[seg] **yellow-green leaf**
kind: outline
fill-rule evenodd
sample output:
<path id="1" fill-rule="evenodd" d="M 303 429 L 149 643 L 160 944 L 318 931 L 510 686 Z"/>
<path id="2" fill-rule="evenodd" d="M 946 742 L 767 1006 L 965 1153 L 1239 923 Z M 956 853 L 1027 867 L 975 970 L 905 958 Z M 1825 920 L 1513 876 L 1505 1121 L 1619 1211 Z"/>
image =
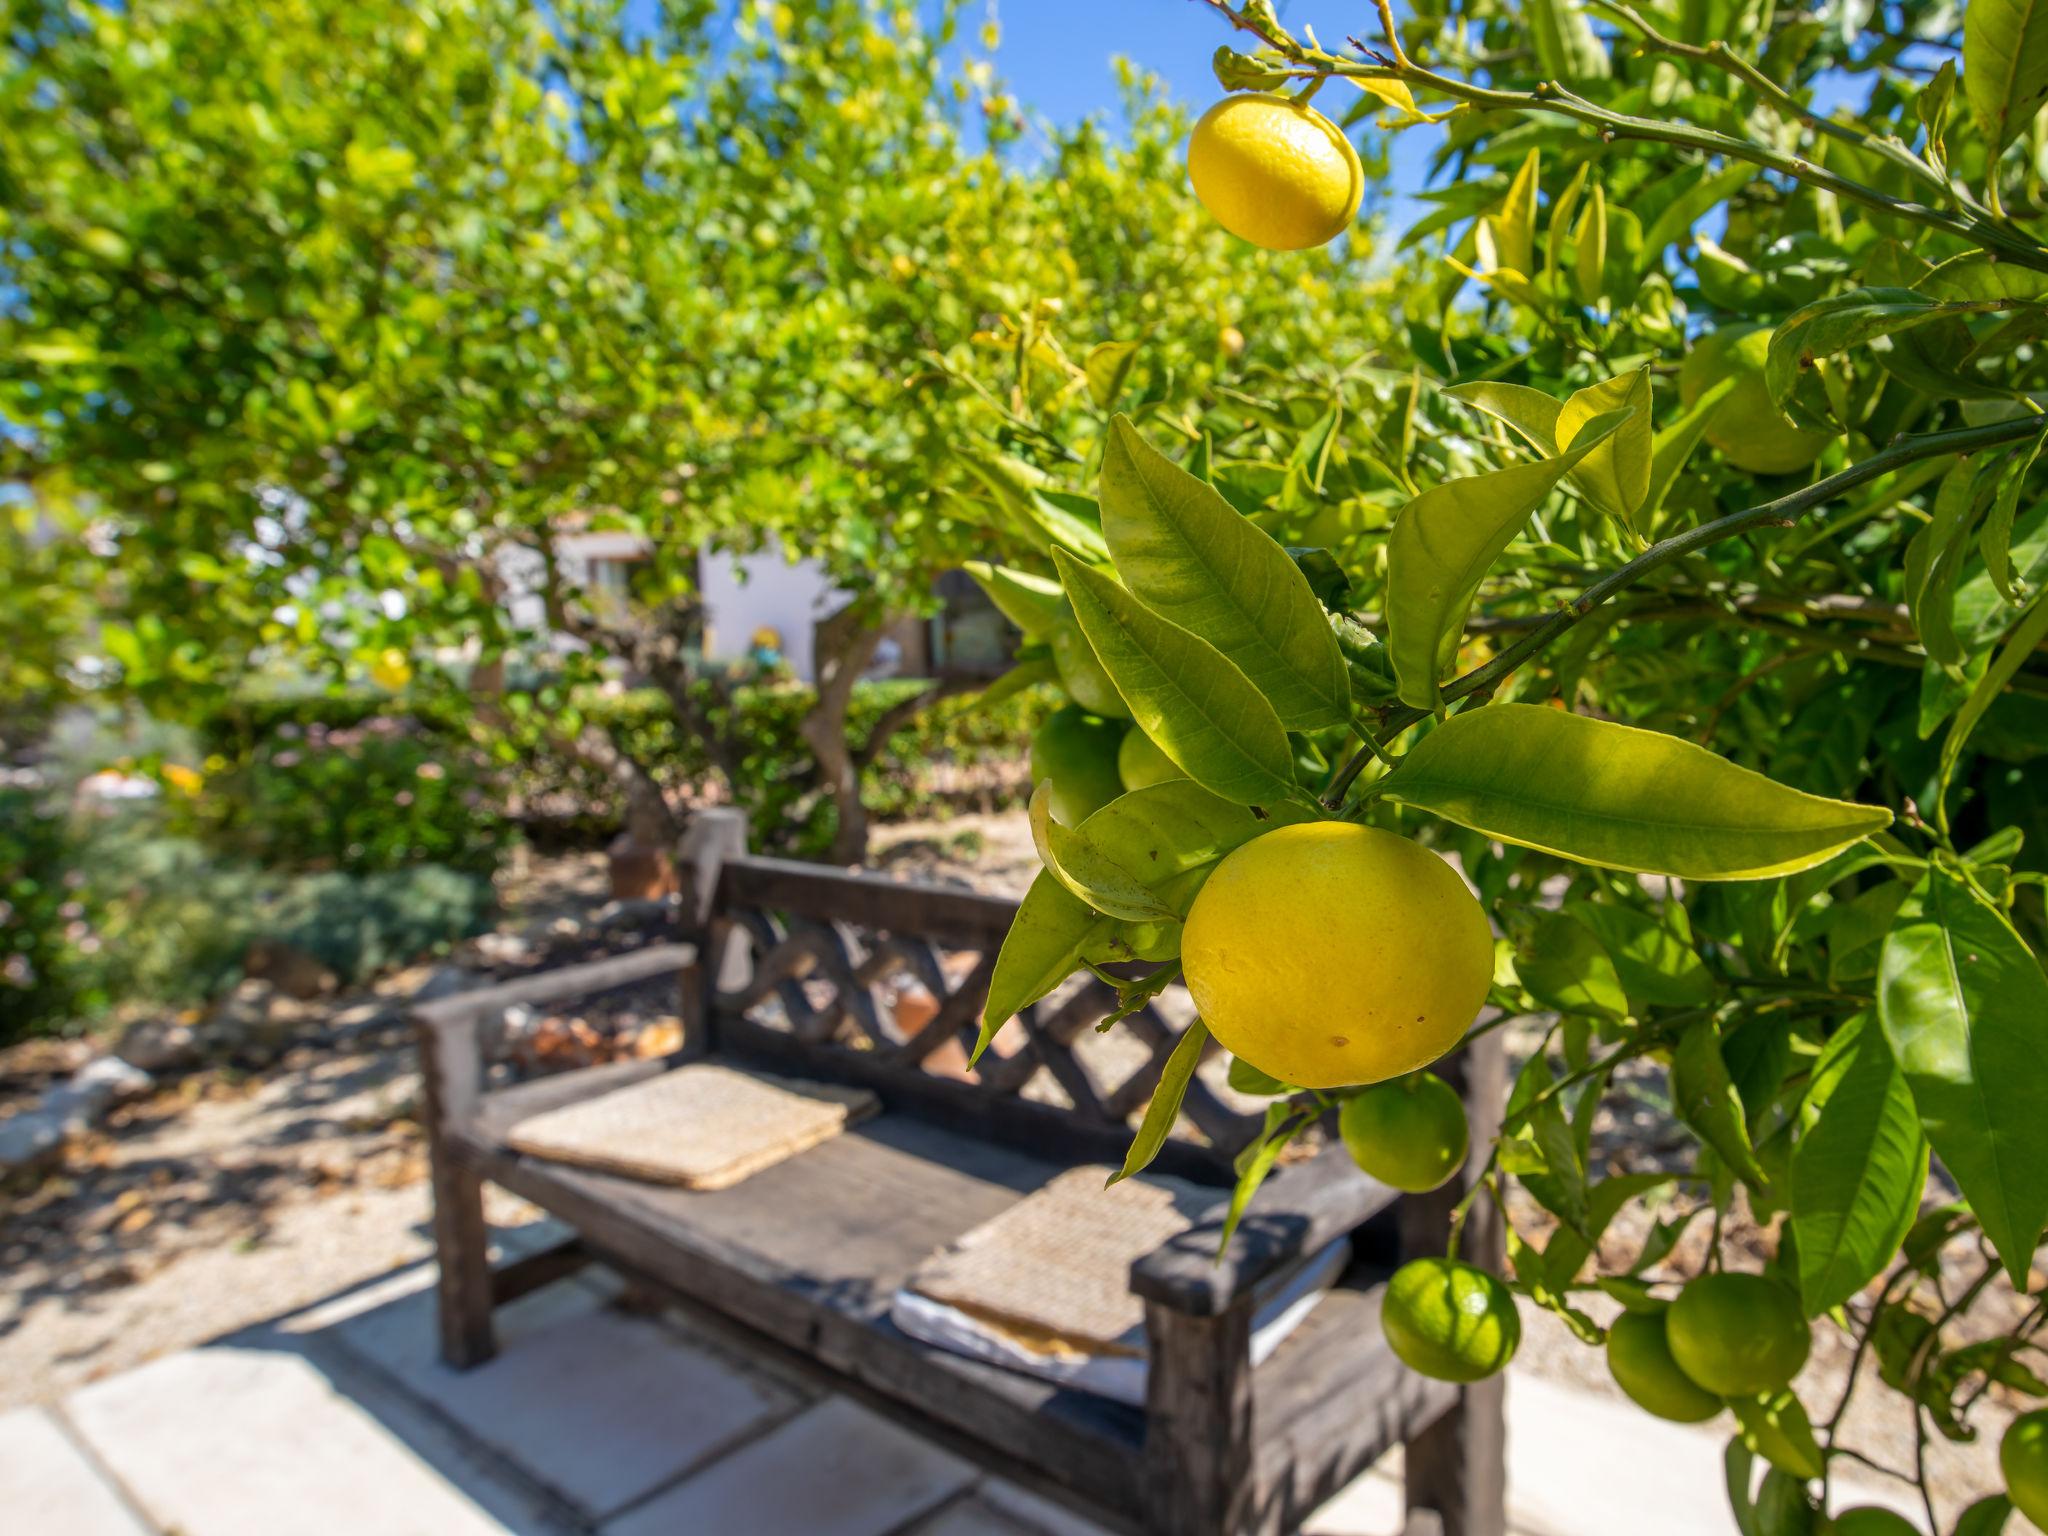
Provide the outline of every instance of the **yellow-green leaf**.
<path id="1" fill-rule="evenodd" d="M 1964 12 L 1963 85 L 1971 110 L 1994 164 L 2011 141 L 2027 129 L 2048 97 L 2048 5 L 2039 0 L 1971 0 Z"/>
<path id="2" fill-rule="evenodd" d="M 1399 514 L 1388 543 L 1387 641 L 1402 701 L 1418 708 L 1435 709 L 1439 703 L 1438 680 L 1455 658 L 1467 614 L 1488 569 L 1559 480 L 1597 447 L 1625 417 L 1619 413 L 1582 428 L 1573 447 L 1559 456 L 1442 483 L 1410 501 Z"/>
<path id="3" fill-rule="evenodd" d="M 1650 370 L 1645 367 L 1577 391 L 1563 403 L 1555 424 L 1555 437 L 1560 449 L 1569 450 L 1587 425 L 1617 410 L 1629 412 L 1627 418 L 1570 473 L 1572 481 L 1599 510 L 1629 526 L 1637 510 L 1645 504 L 1650 488 L 1653 442 Z"/>
<path id="4" fill-rule="evenodd" d="M 1112 1185 L 1141 1171 L 1154 1160 L 1176 1122 L 1185 1093 L 1204 1052 L 1209 1036 L 1205 1024 L 1197 1018 L 1183 1031 L 1162 1070 L 1160 1081 L 1147 1105 L 1147 1109 L 1121 1169 L 1107 1180 Z"/>
<path id="5" fill-rule="evenodd" d="M 1539 151 L 1531 149 L 1515 175 L 1500 208 L 1490 217 L 1495 264 L 1519 274 L 1532 275 L 1536 272 L 1535 253 L 1536 210 L 1540 173 Z"/>
<path id="6" fill-rule="evenodd" d="M 1446 396 L 1477 409 L 1505 423 L 1547 457 L 1558 452 L 1558 424 L 1563 405 L 1552 396 L 1527 386 L 1493 381 L 1478 382 L 1446 388 L 1443 392 Z"/>
<path id="7" fill-rule="evenodd" d="M 1285 727 L 1302 730 L 1349 722 L 1349 679 L 1323 607 L 1284 548 L 1234 509 L 1214 488 L 1179 467 L 1147 442 L 1125 417 L 1117 417 L 1105 454 L 1101 482 L 1103 530 L 1119 575 L 1150 609 L 1215 646 L 1264 694 Z"/>
<path id="8" fill-rule="evenodd" d="M 1501 840 L 1599 866 L 1704 880 L 1758 879 L 1805 870 L 1890 825 L 1889 811 L 1808 794 L 1770 780 L 1680 738 L 1538 706 L 1499 703 L 1459 714 L 1426 735 L 1383 783 L 1383 794 Z"/>
<path id="9" fill-rule="evenodd" d="M 1032 640 L 1048 639 L 1067 613 L 1067 603 L 1059 584 L 1055 581 L 1023 571 L 979 561 L 967 561 L 962 568 L 984 591 L 996 608 Z"/>
<path id="10" fill-rule="evenodd" d="M 1104 341 L 1091 348 L 1085 361 L 1084 370 L 1091 396 L 1098 406 L 1106 409 L 1112 405 L 1121 393 L 1140 345 L 1134 341 Z"/>
<path id="11" fill-rule="evenodd" d="M 1151 611 L 1109 577 L 1055 548 L 1055 562 L 1086 639 L 1145 734 L 1193 780 L 1226 799 L 1243 804 L 1274 804 L 1293 790 L 1292 757 L 1285 731 L 1271 704 L 1221 652 L 1201 638 Z"/>
<path id="12" fill-rule="evenodd" d="M 1029 803 L 1028 818 L 1035 846 L 1042 863 L 1067 890 L 1098 913 L 1131 921 L 1170 920 L 1179 916 L 1145 885 L 1138 876 L 1099 849 L 1083 832 L 1062 826 L 1052 819 L 1050 779 L 1038 784 Z"/>
<path id="13" fill-rule="evenodd" d="M 1034 879 L 1004 939 L 992 976 L 974 1057 L 978 1058 L 1003 1024 L 1024 1007 L 1048 994 L 1080 966 L 1084 950 L 1105 940 L 1116 926 L 1114 920 L 1095 912 L 1064 888 L 1050 872 L 1041 871 Z"/>

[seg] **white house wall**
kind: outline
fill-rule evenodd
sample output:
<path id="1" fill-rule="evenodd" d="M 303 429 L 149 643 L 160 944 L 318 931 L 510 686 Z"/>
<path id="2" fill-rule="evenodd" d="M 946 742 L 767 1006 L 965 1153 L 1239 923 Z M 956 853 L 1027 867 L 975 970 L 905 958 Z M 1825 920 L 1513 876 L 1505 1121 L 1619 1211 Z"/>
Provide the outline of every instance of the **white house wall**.
<path id="1" fill-rule="evenodd" d="M 699 554 L 699 580 L 707 611 L 706 654 L 712 660 L 733 660 L 745 656 L 754 633 L 765 626 L 780 633 L 784 656 L 798 679 L 814 682 L 813 630 L 816 623 L 848 602 L 851 595 L 831 585 L 818 563 L 808 560 L 791 561 L 779 550 L 767 550 L 749 555 Z"/>

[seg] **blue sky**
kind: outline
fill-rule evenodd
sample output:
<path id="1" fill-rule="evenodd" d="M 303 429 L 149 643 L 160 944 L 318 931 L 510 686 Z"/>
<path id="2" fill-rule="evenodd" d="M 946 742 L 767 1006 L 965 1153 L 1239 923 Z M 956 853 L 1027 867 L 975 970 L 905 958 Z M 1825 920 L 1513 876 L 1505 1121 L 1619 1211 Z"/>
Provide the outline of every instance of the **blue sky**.
<path id="1" fill-rule="evenodd" d="M 1227 42 L 1249 50 L 1253 40 L 1232 30 L 1215 11 L 1195 0 L 999 0 L 998 15 L 1003 29 L 998 68 L 1025 107 L 1064 125 L 1117 104 L 1112 60 L 1121 54 L 1161 77 L 1176 98 L 1200 108 L 1221 94 L 1209 64 L 1216 47 Z M 1357 0 L 1312 5 L 1280 0 L 1276 8 L 1290 28 L 1313 24 L 1326 46 L 1334 47 L 1350 31 L 1361 31 L 1371 20 L 1369 7 Z M 1424 167 L 1441 131 L 1424 127 L 1394 136 L 1390 183 L 1397 193 L 1412 193 L 1423 185 Z M 1398 195 L 1389 211 L 1391 227 L 1399 229 L 1413 217 L 1414 207 Z"/>

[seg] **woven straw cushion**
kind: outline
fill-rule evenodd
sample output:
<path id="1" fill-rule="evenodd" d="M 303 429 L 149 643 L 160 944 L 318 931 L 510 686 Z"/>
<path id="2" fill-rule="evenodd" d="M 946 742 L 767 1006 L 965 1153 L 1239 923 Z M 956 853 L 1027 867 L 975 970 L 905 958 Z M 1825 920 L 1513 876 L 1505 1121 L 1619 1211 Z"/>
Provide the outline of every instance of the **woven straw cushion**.
<path id="1" fill-rule="evenodd" d="M 1219 1191 L 1181 1180 L 1149 1175 L 1103 1187 L 1112 1169 L 1092 1166 L 1070 1170 L 919 1266 L 906 1288 L 1001 1329 L 1026 1347 L 1057 1355 L 1137 1355 L 1143 1352 L 1143 1305 L 1128 1289 L 1131 1263 L 1189 1227 L 1216 1203 Z"/>
<path id="2" fill-rule="evenodd" d="M 709 1063 L 696 1063 L 517 1122 L 506 1139 L 512 1149 L 533 1156 L 695 1190 L 722 1189 L 821 1142 L 877 1110 L 878 1100 L 869 1090 L 789 1080 Z"/>

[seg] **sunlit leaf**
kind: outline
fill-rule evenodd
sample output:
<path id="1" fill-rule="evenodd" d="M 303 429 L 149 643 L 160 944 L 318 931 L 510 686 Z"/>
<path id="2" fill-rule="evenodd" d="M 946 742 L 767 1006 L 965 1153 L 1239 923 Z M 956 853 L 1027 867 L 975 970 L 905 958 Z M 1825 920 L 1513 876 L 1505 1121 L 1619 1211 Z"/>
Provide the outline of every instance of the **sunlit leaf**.
<path id="1" fill-rule="evenodd" d="M 1911 1090 L 1927 1138 L 1973 1210 L 2016 1285 L 2022 1285 L 2048 1216 L 2048 1030 L 2048 975 L 2004 916 L 1954 874 L 1932 867 L 1903 905 L 1883 950 L 1876 996 L 1885 1038 Z"/>
<path id="2" fill-rule="evenodd" d="M 1703 880 L 1758 879 L 1808 868 L 1889 825 L 1889 811 L 1814 796 L 1775 782 L 1679 738 L 1538 706 L 1497 704 L 1458 714 L 1425 736 L 1381 787 L 1385 795 L 1494 837 L 1591 864 Z"/>
<path id="3" fill-rule="evenodd" d="M 1210 643 L 1152 612 L 1110 578 L 1056 550 L 1055 560 L 1085 637 L 1146 735 L 1196 782 L 1224 798 L 1244 804 L 1273 804 L 1293 791 L 1292 758 L 1285 731 L 1270 702 Z"/>

